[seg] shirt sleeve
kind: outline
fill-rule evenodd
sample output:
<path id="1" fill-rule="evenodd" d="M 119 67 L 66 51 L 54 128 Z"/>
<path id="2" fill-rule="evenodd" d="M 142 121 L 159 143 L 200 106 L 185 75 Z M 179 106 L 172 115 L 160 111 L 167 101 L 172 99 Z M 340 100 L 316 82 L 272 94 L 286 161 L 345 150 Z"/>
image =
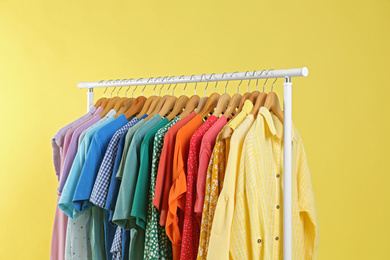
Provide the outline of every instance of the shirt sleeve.
<path id="1" fill-rule="evenodd" d="M 292 214 L 300 219 L 296 219 L 294 225 L 300 226 L 298 232 L 294 232 L 294 241 L 301 241 L 301 243 L 296 243 L 295 247 L 296 259 L 315 259 L 318 257 L 319 243 L 319 229 L 316 205 L 310 175 L 307 159 L 302 140 L 300 139 L 298 146 L 296 167 L 297 171 L 297 188 L 298 196 L 299 214 Z"/>

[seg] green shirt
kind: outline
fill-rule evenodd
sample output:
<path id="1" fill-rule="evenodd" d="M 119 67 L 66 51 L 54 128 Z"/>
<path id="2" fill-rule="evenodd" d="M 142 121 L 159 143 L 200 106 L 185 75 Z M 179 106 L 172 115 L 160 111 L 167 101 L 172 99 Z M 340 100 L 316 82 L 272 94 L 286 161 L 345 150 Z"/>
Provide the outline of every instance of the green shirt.
<path id="1" fill-rule="evenodd" d="M 112 222 L 117 225 L 126 230 L 130 230 L 130 238 L 129 255 L 130 259 L 143 259 L 144 238 L 145 230 L 136 225 L 136 219 L 130 215 L 133 204 L 133 200 L 137 181 L 140 162 L 140 149 L 142 141 L 147 132 L 150 130 L 162 120 L 161 116 L 157 114 L 153 117 L 135 132 L 128 150 L 124 167 L 121 185 L 119 191 L 114 213 Z"/>
<path id="2" fill-rule="evenodd" d="M 122 156 L 122 157 L 118 170 L 116 174 L 116 178 L 121 179 L 122 179 L 123 173 L 124 168 L 126 160 L 128 149 L 129 151 L 130 144 L 134 135 L 137 130 L 143 126 L 143 125 L 147 122 L 143 119 L 139 121 L 139 122 L 129 129 L 126 135 L 125 140 Z"/>
<path id="3" fill-rule="evenodd" d="M 153 154 L 151 166 L 150 182 L 150 186 L 148 200 L 148 208 L 146 226 L 144 257 L 144 259 L 152 260 L 156 259 L 172 259 L 172 250 L 170 241 L 167 236 L 165 232 L 165 228 L 158 224 L 160 217 L 160 213 L 153 205 L 153 199 L 155 194 L 156 178 L 161 152 L 162 152 L 164 137 L 166 133 L 174 124 L 181 119 L 178 116 L 159 130 L 157 132 L 154 137 Z"/>
<path id="4" fill-rule="evenodd" d="M 158 130 L 168 124 L 169 120 L 166 118 L 164 118 L 145 135 L 141 145 L 140 158 L 140 165 L 136 187 L 134 197 L 133 208 L 132 206 L 131 216 L 136 217 L 136 224 L 146 230 L 146 221 L 148 202 L 148 197 L 150 182 L 151 163 L 152 157 L 153 145 L 154 137 Z"/>

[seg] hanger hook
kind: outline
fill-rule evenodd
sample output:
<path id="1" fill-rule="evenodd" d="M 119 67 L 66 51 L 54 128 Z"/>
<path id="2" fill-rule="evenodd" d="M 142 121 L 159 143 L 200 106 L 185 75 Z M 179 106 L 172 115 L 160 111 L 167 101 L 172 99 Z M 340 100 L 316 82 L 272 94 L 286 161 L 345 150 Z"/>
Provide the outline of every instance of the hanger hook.
<path id="1" fill-rule="evenodd" d="M 169 95 L 169 91 L 172 84 L 173 83 L 170 83 L 167 90 L 167 95 Z M 176 76 L 172 76 L 167 80 L 169 81 Z"/>
<path id="2" fill-rule="evenodd" d="M 153 97 L 155 94 L 155 90 L 158 84 L 155 84 L 154 88 L 153 89 Z M 153 82 L 157 82 L 159 78 L 160 79 L 162 77 L 157 77 L 155 81 Z"/>
<path id="3" fill-rule="evenodd" d="M 141 96 L 143 96 L 143 93 L 147 85 L 148 84 L 145 84 L 144 87 L 141 92 Z M 152 77 L 148 79 L 146 83 L 148 83 L 153 77 Z"/>
<path id="4" fill-rule="evenodd" d="M 178 83 L 177 82 L 172 90 L 172 96 L 174 96 L 174 92 L 176 88 Z M 183 75 L 179 77 L 179 80 L 183 77 L 185 76 Z"/>
<path id="5" fill-rule="evenodd" d="M 224 90 L 226 94 L 227 85 L 228 87 L 229 80 L 226 80 L 226 84 Z M 226 72 L 222 74 L 222 78 L 223 80 L 225 73 L 226 75 Z"/>
<path id="6" fill-rule="evenodd" d="M 117 96 L 119 96 L 119 93 L 123 87 L 124 86 L 120 86 L 119 90 L 117 92 Z M 121 85 L 124 81 L 125 80 L 119 80 L 118 78 L 118 80 Z"/>
<path id="7" fill-rule="evenodd" d="M 143 80 L 143 78 L 140 78 L 136 80 L 135 83 L 136 83 L 141 80 Z M 138 84 L 137 87 L 133 90 L 133 94 L 134 92 L 138 87 Z M 141 95 L 142 97 L 142 93 L 141 91 Z M 133 95 L 130 96 L 133 97 Z"/>
<path id="8" fill-rule="evenodd" d="M 194 92 L 196 96 L 196 94 L 197 82 L 195 82 Z M 192 79 L 195 75 L 192 75 L 190 79 L 191 81 Z"/>
<path id="9" fill-rule="evenodd" d="M 216 88 L 217 88 L 218 81 L 216 81 L 216 83 L 214 87 L 214 92 L 216 92 Z M 215 74 L 216 73 L 212 73 L 210 76 L 210 78 L 208 80 L 210 81 Z"/>
<path id="10" fill-rule="evenodd" d="M 239 93 L 239 88 L 243 80 L 242 79 L 237 87 L 237 93 Z M 230 77 L 231 79 L 233 77 L 235 73 L 238 73 L 237 71 L 235 72 L 234 71 Z"/>
<path id="11" fill-rule="evenodd" d="M 105 92 L 106 92 L 108 88 L 107 86 L 103 93 L 103 97 L 105 97 Z M 102 80 L 101 82 L 103 82 Z M 100 83 L 100 82 L 99 81 L 99 83 Z"/>
<path id="12" fill-rule="evenodd" d="M 257 77 L 256 84 L 256 90 L 258 90 L 258 80 L 259 80 Z M 253 72 L 253 76 L 255 76 L 257 71 L 256 70 Z M 259 76 L 261 76 L 262 75 L 264 71 L 265 71 L 267 70 L 263 70 L 263 72 L 262 70 Z M 264 93 L 264 88 L 263 91 Z"/>
<path id="13" fill-rule="evenodd" d="M 247 89 L 247 92 L 250 92 L 250 86 L 251 78 L 249 78 Z M 250 71 L 246 71 L 244 76 L 247 77 L 247 75 L 249 72 Z"/>
<path id="14" fill-rule="evenodd" d="M 127 93 L 128 91 L 131 87 L 130 85 L 127 90 L 125 92 L 125 97 L 127 97 Z M 134 80 L 132 79 L 128 79 L 130 80 L 126 80 L 126 84 L 127 83 L 131 80 Z"/>
<path id="15" fill-rule="evenodd" d="M 279 78 L 275 78 L 275 79 L 271 86 L 271 93 L 273 90 L 273 86 L 277 80 Z"/>
<path id="16" fill-rule="evenodd" d="M 185 92 L 188 82 L 186 82 L 184 87 L 183 90 L 183 95 L 185 95 Z M 184 77 L 184 75 L 183 75 L 179 78 Z"/>
<path id="17" fill-rule="evenodd" d="M 110 94 L 110 98 L 112 98 L 112 93 L 115 91 L 116 87 L 116 85 L 113 90 Z"/>
<path id="18" fill-rule="evenodd" d="M 204 92 L 205 98 L 206 96 L 206 91 L 209 83 L 207 80 L 207 83 L 205 87 Z M 206 74 L 202 74 L 201 77 L 200 81 L 202 82 L 203 78 L 203 76 L 206 76 Z"/>
<path id="19" fill-rule="evenodd" d="M 159 96 L 161 96 L 161 91 L 163 88 L 165 84 L 164 81 L 166 78 L 169 78 L 169 76 L 167 76 L 163 78 L 162 81 L 163 83 L 159 90 Z"/>
<path id="20" fill-rule="evenodd" d="M 268 79 L 269 78 L 267 78 L 263 86 L 263 91 L 264 93 L 266 82 L 267 84 Z M 266 71 L 266 75 L 268 75 L 270 71 L 274 70 L 273 69 L 269 69 L 271 70 Z"/>

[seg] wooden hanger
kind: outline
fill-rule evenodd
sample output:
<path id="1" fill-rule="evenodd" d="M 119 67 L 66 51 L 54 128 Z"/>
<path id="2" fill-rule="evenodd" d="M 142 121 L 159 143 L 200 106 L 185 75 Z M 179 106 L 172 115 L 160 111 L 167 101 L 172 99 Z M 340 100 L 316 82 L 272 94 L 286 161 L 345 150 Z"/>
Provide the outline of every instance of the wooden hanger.
<path id="1" fill-rule="evenodd" d="M 250 113 L 251 114 L 255 117 L 256 117 L 261 107 L 264 106 L 265 101 L 267 97 L 267 94 L 265 92 L 261 92 L 257 98 L 255 103 Z"/>
<path id="2" fill-rule="evenodd" d="M 281 108 L 277 94 L 274 92 L 273 92 L 268 93 L 268 94 L 264 104 L 264 107 L 273 112 L 279 119 L 283 124 L 283 112 Z"/>
<path id="3" fill-rule="evenodd" d="M 165 102 L 169 96 L 165 95 L 167 96 L 159 97 L 158 98 L 157 103 L 155 100 L 156 105 L 154 109 L 149 113 L 147 113 L 148 115 L 149 116 L 144 119 L 147 121 L 149 120 L 159 112 L 160 112 Z"/>
<path id="4" fill-rule="evenodd" d="M 97 99 L 97 102 L 93 105 L 97 108 L 102 105 L 102 103 L 108 98 L 102 97 L 104 98 L 100 98 L 98 101 Z"/>
<path id="5" fill-rule="evenodd" d="M 128 111 L 131 106 L 133 103 L 135 99 L 133 98 L 127 98 L 129 99 L 125 101 L 121 106 L 118 111 L 114 116 L 114 118 L 118 117 L 118 116 L 123 114 L 127 111 Z"/>
<path id="6" fill-rule="evenodd" d="M 133 116 L 140 112 L 144 107 L 145 104 L 146 106 L 147 98 L 143 96 L 141 96 L 136 98 L 130 107 L 124 114 L 126 117 L 128 119 Z"/>
<path id="7" fill-rule="evenodd" d="M 251 97 L 251 93 L 250 92 L 246 92 L 242 97 L 242 98 L 239 105 L 238 109 L 236 113 L 237 114 L 242 111 L 242 109 L 246 100 L 249 99 L 250 95 Z"/>
<path id="8" fill-rule="evenodd" d="M 171 112 L 167 115 L 167 119 L 170 121 L 180 113 L 181 113 L 186 106 L 187 102 L 189 102 L 189 98 L 185 95 L 183 95 L 178 98 L 177 99 Z"/>
<path id="9" fill-rule="evenodd" d="M 175 96 L 169 96 L 164 103 L 164 105 L 161 109 L 158 114 L 163 118 L 164 117 L 169 114 L 174 107 L 177 99 Z"/>
<path id="10" fill-rule="evenodd" d="M 104 109 L 100 114 L 101 117 L 103 118 L 110 110 L 114 108 L 116 103 L 120 98 L 116 96 L 116 97 L 111 98 L 107 105 Z"/>
<path id="11" fill-rule="evenodd" d="M 107 98 L 102 102 L 101 107 L 104 109 L 106 107 L 110 99 L 111 98 Z"/>
<path id="12" fill-rule="evenodd" d="M 227 109 L 226 109 L 224 114 L 227 119 L 228 119 L 232 116 L 236 114 L 236 110 L 239 106 L 240 102 L 242 98 L 241 94 L 237 93 L 235 93 L 232 98 L 231 98 L 229 103 Z"/>
<path id="13" fill-rule="evenodd" d="M 199 115 L 203 118 L 207 117 L 214 109 L 216 106 L 220 97 L 221 96 L 217 93 L 212 93 L 208 99 L 204 107 L 199 113 Z"/>
<path id="14" fill-rule="evenodd" d="M 116 111 L 120 111 L 119 110 L 124 102 L 128 100 L 128 99 L 127 97 L 123 97 L 119 99 L 116 103 L 113 109 Z"/>
<path id="15" fill-rule="evenodd" d="M 248 98 L 252 101 L 253 99 L 253 103 L 255 103 L 257 99 L 260 94 L 260 92 L 256 90 L 252 92 L 250 98 Z"/>
<path id="16" fill-rule="evenodd" d="M 202 111 L 206 103 L 207 103 L 208 97 L 201 97 L 199 101 L 198 105 L 195 111 L 198 114 Z"/>
<path id="17" fill-rule="evenodd" d="M 194 112 L 194 111 L 197 107 L 199 103 L 200 99 L 201 98 L 197 95 L 194 95 L 190 98 L 189 99 L 183 112 L 179 115 L 180 119 L 182 119 L 189 115 L 190 113 Z"/>
<path id="18" fill-rule="evenodd" d="M 148 110 L 156 97 L 154 96 L 152 96 L 148 98 L 144 97 L 145 98 L 145 102 L 141 108 L 137 113 L 138 113 L 137 118 L 141 118 Z M 139 96 L 136 100 L 139 98 L 140 98 Z M 142 95 L 141 97 L 143 97 Z"/>
<path id="19" fill-rule="evenodd" d="M 214 116 L 219 117 L 221 114 L 225 112 L 231 99 L 230 95 L 226 93 L 224 93 L 219 99 L 213 114 Z"/>

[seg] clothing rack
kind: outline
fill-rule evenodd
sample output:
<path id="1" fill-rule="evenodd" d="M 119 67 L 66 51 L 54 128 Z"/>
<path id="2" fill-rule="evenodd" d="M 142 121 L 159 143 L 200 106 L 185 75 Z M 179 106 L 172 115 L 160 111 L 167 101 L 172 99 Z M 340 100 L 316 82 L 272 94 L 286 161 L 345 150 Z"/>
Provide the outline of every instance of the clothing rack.
<path id="1" fill-rule="evenodd" d="M 87 102 L 88 110 L 94 103 L 94 97 L 93 88 L 128 86 L 145 86 L 150 85 L 190 83 L 224 81 L 257 79 L 280 78 L 286 78 L 283 84 L 284 94 L 283 100 L 284 122 L 284 162 L 283 187 L 284 185 L 283 202 L 284 207 L 283 214 L 283 255 L 285 260 L 292 260 L 292 173 L 292 122 L 292 85 L 291 78 L 304 76 L 305 78 L 308 74 L 308 69 L 304 66 L 303 68 L 276 70 L 268 70 L 249 72 L 240 72 L 217 74 L 209 74 L 175 77 L 163 77 L 144 79 L 143 78 L 135 79 L 112 80 L 95 82 L 78 82 L 78 88 L 88 88 L 87 97 Z M 195 86 L 195 94 L 196 92 L 196 84 Z"/>

